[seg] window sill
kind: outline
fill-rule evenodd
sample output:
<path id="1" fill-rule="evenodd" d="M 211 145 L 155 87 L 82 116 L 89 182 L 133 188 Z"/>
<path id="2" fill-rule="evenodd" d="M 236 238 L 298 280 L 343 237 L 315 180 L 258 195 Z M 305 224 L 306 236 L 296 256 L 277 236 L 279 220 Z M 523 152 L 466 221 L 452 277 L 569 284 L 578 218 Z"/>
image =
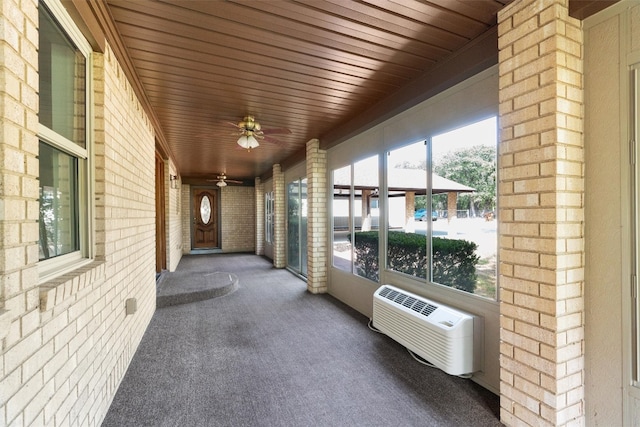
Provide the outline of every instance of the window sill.
<path id="1" fill-rule="evenodd" d="M 62 304 L 76 294 L 97 281 L 104 280 L 105 272 L 105 262 L 93 260 L 67 273 L 45 282 L 41 283 L 39 287 L 40 312 L 46 312 Z"/>

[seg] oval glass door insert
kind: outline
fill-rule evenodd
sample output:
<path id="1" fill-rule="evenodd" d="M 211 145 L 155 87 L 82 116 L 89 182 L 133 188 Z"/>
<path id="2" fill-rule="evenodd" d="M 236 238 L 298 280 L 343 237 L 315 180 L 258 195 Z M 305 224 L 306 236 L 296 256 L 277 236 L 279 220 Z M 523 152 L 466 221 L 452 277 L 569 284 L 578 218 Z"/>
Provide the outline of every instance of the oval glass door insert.
<path id="1" fill-rule="evenodd" d="M 208 196 L 202 197 L 200 209 L 201 219 L 203 223 L 205 225 L 209 223 L 211 219 L 211 203 Z"/>

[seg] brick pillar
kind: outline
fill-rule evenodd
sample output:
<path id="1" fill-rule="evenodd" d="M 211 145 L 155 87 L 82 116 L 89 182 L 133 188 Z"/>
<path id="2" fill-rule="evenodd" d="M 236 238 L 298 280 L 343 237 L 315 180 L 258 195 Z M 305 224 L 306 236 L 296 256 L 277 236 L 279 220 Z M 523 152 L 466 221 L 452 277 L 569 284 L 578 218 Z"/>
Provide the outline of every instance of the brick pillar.
<path id="1" fill-rule="evenodd" d="M 255 180 L 255 209 L 256 207 L 255 215 L 256 219 L 255 244 L 255 251 L 256 255 L 264 255 L 265 227 L 265 220 L 264 185 L 258 176 Z"/>
<path id="2" fill-rule="evenodd" d="M 274 207 L 274 226 L 273 247 L 274 251 L 273 258 L 273 264 L 275 268 L 286 268 L 286 243 L 285 222 L 286 218 L 285 189 L 285 182 L 284 175 L 279 164 L 275 164 L 272 169 L 273 171 L 273 185 Z"/>
<path id="3" fill-rule="evenodd" d="M 312 293 L 325 293 L 327 289 L 327 259 L 328 255 L 327 208 L 327 167 L 326 150 L 319 150 L 319 142 L 316 138 L 307 143 L 306 152 L 306 159 L 308 218 L 307 227 L 307 290 Z"/>
<path id="4" fill-rule="evenodd" d="M 568 16 L 568 0 L 517 0 L 499 12 L 499 61 L 501 138 L 499 156 L 500 257 L 501 369 L 501 421 L 507 425 L 584 425 L 584 257 L 583 224 L 584 211 L 583 142 L 582 30 L 580 22 Z"/>

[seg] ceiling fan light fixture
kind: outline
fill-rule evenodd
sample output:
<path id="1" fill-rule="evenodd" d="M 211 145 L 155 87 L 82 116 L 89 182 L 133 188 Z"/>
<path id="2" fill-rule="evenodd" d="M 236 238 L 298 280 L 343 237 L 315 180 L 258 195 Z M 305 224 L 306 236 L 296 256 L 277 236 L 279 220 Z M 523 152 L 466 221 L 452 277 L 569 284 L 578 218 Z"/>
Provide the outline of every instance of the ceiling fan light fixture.
<path id="1" fill-rule="evenodd" d="M 245 135 L 241 135 L 237 141 L 238 145 L 243 148 L 248 149 L 248 137 Z"/>
<path id="2" fill-rule="evenodd" d="M 250 134 L 250 135 L 241 135 L 237 142 L 239 146 L 245 149 L 250 149 L 255 148 L 259 146 L 259 144 L 257 140 L 254 136 Z"/>
<path id="3" fill-rule="evenodd" d="M 226 187 L 227 185 L 227 183 L 223 180 L 219 180 L 216 184 L 217 186 L 223 188 L 221 187 Z"/>
<path id="4" fill-rule="evenodd" d="M 247 138 L 248 139 L 249 147 L 250 148 L 255 148 L 259 146 L 259 144 L 257 140 L 253 135 L 249 135 Z"/>

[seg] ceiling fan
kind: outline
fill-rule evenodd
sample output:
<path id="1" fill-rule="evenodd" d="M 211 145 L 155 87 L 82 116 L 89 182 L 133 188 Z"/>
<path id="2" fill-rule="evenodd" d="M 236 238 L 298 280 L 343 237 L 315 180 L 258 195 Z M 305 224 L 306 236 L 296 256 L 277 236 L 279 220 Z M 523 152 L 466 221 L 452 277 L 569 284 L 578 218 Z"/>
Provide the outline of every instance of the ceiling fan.
<path id="1" fill-rule="evenodd" d="M 242 184 L 244 182 L 238 180 L 228 179 L 225 173 L 224 172 L 219 175 L 218 175 L 216 179 L 212 179 L 206 180 L 211 182 L 216 181 L 216 185 L 219 187 L 226 187 L 228 183 L 238 184 Z"/>
<path id="2" fill-rule="evenodd" d="M 255 120 L 254 116 L 247 115 L 238 123 L 226 122 L 239 130 L 239 138 L 237 142 L 239 146 L 245 149 L 250 150 L 259 146 L 258 139 L 268 142 L 275 143 L 279 143 L 278 140 L 269 136 L 275 134 L 291 134 L 291 130 L 284 128 L 277 128 L 263 129 L 259 122 Z"/>

